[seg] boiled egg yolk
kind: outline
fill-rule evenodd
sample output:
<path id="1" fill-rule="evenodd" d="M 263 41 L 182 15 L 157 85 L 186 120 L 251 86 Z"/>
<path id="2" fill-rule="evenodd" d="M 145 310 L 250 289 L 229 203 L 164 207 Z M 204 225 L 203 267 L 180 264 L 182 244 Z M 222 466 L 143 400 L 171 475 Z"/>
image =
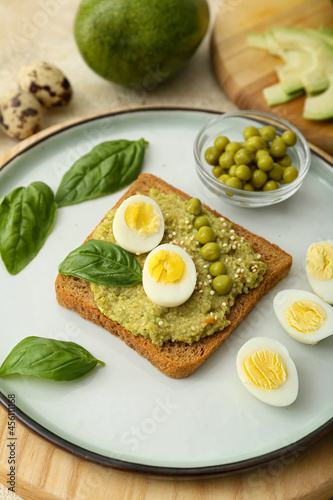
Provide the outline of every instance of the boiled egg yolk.
<path id="1" fill-rule="evenodd" d="M 279 342 L 273 339 L 262 337 L 255 337 L 246 342 L 240 349 L 237 355 L 236 367 L 239 378 L 246 389 L 254 396 L 261 401 L 274 406 L 286 406 L 292 403 L 296 399 L 298 392 L 298 376 L 296 368 L 286 348 Z"/>
<path id="2" fill-rule="evenodd" d="M 281 356 L 277 353 L 267 349 L 250 354 L 244 361 L 244 370 L 251 382 L 257 387 L 267 390 L 278 388 L 286 381 L 287 377 L 285 364 Z"/>
<path id="3" fill-rule="evenodd" d="M 333 308 L 319 297 L 313 293 L 305 290 L 290 289 L 281 291 L 274 297 L 273 306 L 276 316 L 281 325 L 288 334 L 295 339 L 303 343 L 311 344 L 315 344 L 319 341 L 333 334 Z"/>
<path id="4" fill-rule="evenodd" d="M 141 195 L 134 195 L 125 200 L 119 207 L 116 212 L 113 222 L 113 233 L 117 244 L 126 250 L 133 253 L 139 254 L 149 252 L 159 244 L 163 237 L 164 233 L 164 221 L 162 213 L 158 205 L 154 200 L 147 196 Z"/>
<path id="5" fill-rule="evenodd" d="M 333 304 L 333 240 L 329 240 L 312 244 L 307 251 L 306 262 L 306 272 L 309 283 L 314 293 L 315 293 L 325 301 L 329 303 Z"/>
<path id="6" fill-rule="evenodd" d="M 166 307 L 175 307 L 185 302 L 193 293 L 196 283 L 196 270 L 193 261 L 184 249 L 176 245 L 170 244 L 165 244 L 157 247 L 150 252 L 147 257 L 143 269 L 143 286 L 146 294 L 155 304 Z"/>
<path id="7" fill-rule="evenodd" d="M 158 232 L 160 227 L 160 218 L 154 206 L 150 203 L 142 201 L 136 201 L 138 202 L 133 202 L 126 208 L 125 213 L 125 221 L 128 227 L 133 231 L 138 234 L 145 236 L 149 236 Z"/>
<path id="8" fill-rule="evenodd" d="M 286 311 L 286 318 L 291 327 L 300 332 L 304 334 L 310 334 L 316 331 L 325 321 L 327 316 L 324 310 L 320 305 L 308 300 L 301 300 L 296 302 L 295 302 L 288 307 Z"/>

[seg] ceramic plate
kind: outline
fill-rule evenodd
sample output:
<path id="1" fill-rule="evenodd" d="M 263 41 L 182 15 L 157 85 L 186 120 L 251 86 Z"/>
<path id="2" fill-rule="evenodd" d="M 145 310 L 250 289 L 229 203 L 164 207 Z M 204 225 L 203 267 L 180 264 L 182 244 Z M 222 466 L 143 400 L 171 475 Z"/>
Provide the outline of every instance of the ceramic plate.
<path id="1" fill-rule="evenodd" d="M 81 243 L 125 190 L 99 199 L 59 209 L 54 227 L 37 257 L 18 275 L 10 276 L 0 261 L 1 346 L 0 363 L 17 343 L 27 336 L 36 335 L 77 342 L 107 364 L 74 382 L 58 382 L 16 376 L 0 379 L 1 400 L 6 406 L 8 394 L 15 394 L 18 417 L 38 433 L 73 453 L 102 464 L 158 474 L 197 475 L 241 470 L 293 452 L 298 446 L 308 444 L 333 428 L 333 336 L 313 346 L 298 343 L 282 330 L 273 312 L 272 299 L 278 291 L 288 288 L 310 289 L 304 271 L 306 251 L 311 243 L 332 238 L 333 168 L 319 154 L 313 154 L 310 171 L 301 189 L 291 198 L 277 205 L 263 209 L 249 209 L 230 206 L 203 187 L 195 173 L 193 143 L 198 132 L 213 116 L 212 112 L 190 109 L 159 109 L 153 108 L 114 113 L 86 120 L 56 132 L 37 142 L 7 163 L 0 171 L 0 198 L 14 188 L 37 180 L 44 181 L 55 191 L 63 174 L 73 162 L 99 142 L 121 138 L 136 139 L 144 137 L 149 143 L 142 172 L 154 173 L 192 196 L 196 196 L 227 217 L 280 246 L 294 257 L 291 273 L 275 289 L 266 295 L 226 342 L 189 378 L 177 380 L 166 377 L 116 337 L 58 305 L 55 297 L 54 286 L 58 265 L 67 254 Z M 298 399 L 289 407 L 271 407 L 253 398 L 240 383 L 235 366 L 237 351 L 246 340 L 258 335 L 278 339 L 286 346 L 298 369 L 300 384 Z"/>

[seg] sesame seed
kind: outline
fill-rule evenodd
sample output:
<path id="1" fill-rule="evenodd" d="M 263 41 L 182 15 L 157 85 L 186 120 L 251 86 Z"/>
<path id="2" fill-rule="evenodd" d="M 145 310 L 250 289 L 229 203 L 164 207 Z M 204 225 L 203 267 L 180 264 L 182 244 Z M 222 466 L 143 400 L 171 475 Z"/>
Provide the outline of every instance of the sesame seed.
<path id="1" fill-rule="evenodd" d="M 169 239 L 172 239 L 173 235 L 172 237 L 172 234 L 170 234 L 168 235 Z"/>
<path id="2" fill-rule="evenodd" d="M 210 279 L 209 278 L 208 283 L 212 283 L 212 281 L 214 280 Z"/>
<path id="3" fill-rule="evenodd" d="M 189 224 L 188 229 L 192 229 L 192 225 L 190 225 Z"/>
<path id="4" fill-rule="evenodd" d="M 226 247 L 228 246 L 227 243 L 222 243 L 224 244 L 221 246 Z"/>
<path id="5" fill-rule="evenodd" d="M 243 272 L 246 270 L 242 269 L 240 271 L 241 273 L 245 273 Z"/>
<path id="6" fill-rule="evenodd" d="M 241 262 L 242 262 L 242 258 L 239 258 L 238 261 Z"/>
<path id="7" fill-rule="evenodd" d="M 174 237 L 176 235 L 176 231 L 173 231 L 172 234 Z"/>
<path id="8" fill-rule="evenodd" d="M 261 254 L 258 253 L 257 256 L 258 260 L 259 259 L 261 258 Z"/>
<path id="9" fill-rule="evenodd" d="M 180 243 L 182 246 L 184 243 L 183 239 Z"/>
<path id="10" fill-rule="evenodd" d="M 163 321 L 159 321 L 158 324 L 159 326 L 163 326 L 164 324 L 164 322 Z"/>
<path id="11" fill-rule="evenodd" d="M 224 301 L 222 304 L 223 307 L 226 307 L 227 305 L 226 301 L 225 303 Z"/>
<path id="12" fill-rule="evenodd" d="M 206 269 L 208 266 L 207 264 L 206 264 L 202 267 Z"/>
<path id="13" fill-rule="evenodd" d="M 225 221 L 223 224 L 224 227 L 227 227 L 227 223 Z"/>
<path id="14" fill-rule="evenodd" d="M 235 244 L 233 246 L 232 244 L 232 249 L 236 249 L 237 248 Z"/>
<path id="15" fill-rule="evenodd" d="M 200 288 L 199 293 L 203 293 L 203 290 L 201 289 Z"/>
<path id="16" fill-rule="evenodd" d="M 201 244 L 197 241 L 196 240 L 196 245 L 199 246 Z"/>
<path id="17" fill-rule="evenodd" d="M 221 232 L 224 233 L 227 231 L 224 229 L 222 229 Z"/>
<path id="18" fill-rule="evenodd" d="M 225 220 L 222 216 L 220 219 L 223 223 Z"/>
<path id="19" fill-rule="evenodd" d="M 234 277 L 237 278 L 239 277 L 238 274 L 235 274 Z"/>
<path id="20" fill-rule="evenodd" d="M 233 236 L 230 236 L 230 239 L 233 240 L 235 239 L 235 236 L 231 235 Z"/>
<path id="21" fill-rule="evenodd" d="M 207 278 L 210 279 L 211 277 L 211 275 L 209 274 L 207 274 Z"/>
<path id="22" fill-rule="evenodd" d="M 233 229 L 230 230 L 231 233 L 235 233 L 235 230 Z"/>
<path id="23" fill-rule="evenodd" d="M 207 282 L 204 282 L 204 286 L 207 286 Z"/>
<path id="24" fill-rule="evenodd" d="M 214 289 L 213 291 L 212 289 L 210 292 L 210 295 L 214 295 L 215 293 Z"/>
<path id="25" fill-rule="evenodd" d="M 198 284 L 200 285 L 198 286 L 202 286 L 202 282 L 200 280 Z"/>

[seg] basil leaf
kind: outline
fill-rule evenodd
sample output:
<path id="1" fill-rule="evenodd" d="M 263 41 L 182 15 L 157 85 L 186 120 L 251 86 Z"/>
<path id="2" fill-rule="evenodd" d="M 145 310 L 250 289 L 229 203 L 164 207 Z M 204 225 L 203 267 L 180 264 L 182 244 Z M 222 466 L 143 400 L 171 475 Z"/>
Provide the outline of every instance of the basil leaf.
<path id="1" fill-rule="evenodd" d="M 49 379 L 56 381 L 71 381 L 83 376 L 94 368 L 98 363 L 104 366 L 104 362 L 98 360 L 85 349 L 76 343 L 65 341 L 61 341 L 45 338 L 32 336 L 24 339 L 15 346 L 0 367 L 0 377 L 15 374 L 34 376 Z"/>
<path id="2" fill-rule="evenodd" d="M 118 140 L 101 143 L 93 148 L 90 152 L 78 159 L 73 165 L 64 175 L 56 193 L 56 200 L 59 206 L 63 206 L 70 205 L 112 193 L 124 187 L 134 181 L 140 173 L 144 157 L 146 143 L 143 138 L 137 141 Z"/>
<path id="3" fill-rule="evenodd" d="M 69 275 L 100 285 L 111 286 L 132 286 L 142 281 L 142 271 L 140 265 L 133 255 L 122 248 L 110 242 L 99 240 L 90 239 L 69 254 L 60 265 L 58 270 L 60 274 Z"/>
<path id="4" fill-rule="evenodd" d="M 43 245 L 51 229 L 54 222 L 57 208 L 52 190 L 43 182 L 33 182 L 29 186 L 16 188 L 2 199 L 0 203 L 0 255 L 7 269 L 10 274 L 16 274 L 22 270 L 37 254 Z"/>

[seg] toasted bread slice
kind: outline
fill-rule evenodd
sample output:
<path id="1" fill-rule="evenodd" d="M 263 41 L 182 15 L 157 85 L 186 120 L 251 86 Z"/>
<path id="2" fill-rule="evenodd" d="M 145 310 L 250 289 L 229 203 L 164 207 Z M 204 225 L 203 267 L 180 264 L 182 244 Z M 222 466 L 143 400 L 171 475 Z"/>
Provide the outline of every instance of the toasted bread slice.
<path id="1" fill-rule="evenodd" d="M 58 274 L 55 285 L 57 299 L 59 304 L 76 312 L 86 319 L 104 328 L 124 341 L 163 373 L 171 378 L 184 378 L 193 373 L 230 335 L 245 318 L 263 296 L 288 274 L 292 263 L 292 257 L 277 246 L 269 242 L 263 238 L 250 232 L 235 223 L 233 227 L 238 234 L 245 237 L 252 245 L 254 251 L 261 254 L 261 260 L 266 263 L 267 269 L 263 279 L 259 286 L 248 293 L 239 295 L 228 317 L 230 324 L 225 328 L 190 345 L 183 342 L 167 342 L 161 347 L 154 345 L 150 340 L 139 335 L 135 335 L 107 317 L 99 310 L 96 304 L 88 282 L 77 278 Z M 191 197 L 152 174 L 141 174 L 114 207 L 118 207 L 126 198 L 138 192 L 149 195 L 150 189 L 155 188 L 166 194 L 174 193 L 186 200 Z M 215 211 L 204 205 L 209 210 L 217 217 L 222 216 Z M 92 238 L 92 234 L 87 239 Z"/>

